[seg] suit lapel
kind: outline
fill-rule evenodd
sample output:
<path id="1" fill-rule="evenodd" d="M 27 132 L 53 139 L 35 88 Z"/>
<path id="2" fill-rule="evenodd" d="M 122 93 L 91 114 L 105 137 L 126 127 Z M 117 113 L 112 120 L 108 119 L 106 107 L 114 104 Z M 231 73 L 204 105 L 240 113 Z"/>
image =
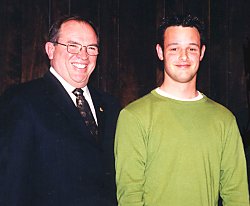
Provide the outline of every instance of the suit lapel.
<path id="1" fill-rule="evenodd" d="M 104 134 L 105 116 L 105 104 L 101 97 L 101 95 L 94 89 L 90 87 L 89 88 L 89 89 L 91 96 L 95 109 L 96 114 L 98 123 L 99 136 L 100 142 L 103 140 L 104 136 L 103 134 Z"/>
<path id="2" fill-rule="evenodd" d="M 49 72 L 45 74 L 44 78 L 46 82 L 47 87 L 48 86 L 46 91 L 49 99 L 53 102 L 52 104 L 63 113 L 68 120 L 68 126 L 73 128 L 74 131 L 79 131 L 79 137 L 87 140 L 93 144 L 96 145 L 96 143 L 94 139 L 91 135 L 88 129 L 85 125 L 81 116 L 78 110 L 70 97 L 67 92 L 58 80 Z"/>

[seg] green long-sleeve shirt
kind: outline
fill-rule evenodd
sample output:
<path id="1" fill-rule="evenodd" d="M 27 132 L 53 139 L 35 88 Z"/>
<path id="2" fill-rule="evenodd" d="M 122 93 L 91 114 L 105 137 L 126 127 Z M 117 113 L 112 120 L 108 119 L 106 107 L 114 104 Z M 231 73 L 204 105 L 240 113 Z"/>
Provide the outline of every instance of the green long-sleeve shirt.
<path id="1" fill-rule="evenodd" d="M 161 96 L 154 89 L 151 93 L 132 103 L 121 111 L 118 121 L 115 143 L 116 176 L 117 188 L 117 195 L 119 206 L 217 206 L 219 194 L 222 197 L 224 206 L 249 206 L 249 201 L 245 157 L 241 138 L 235 118 L 231 112 L 221 105 L 213 101 L 205 96 L 201 99 L 196 101 L 180 101 Z"/>

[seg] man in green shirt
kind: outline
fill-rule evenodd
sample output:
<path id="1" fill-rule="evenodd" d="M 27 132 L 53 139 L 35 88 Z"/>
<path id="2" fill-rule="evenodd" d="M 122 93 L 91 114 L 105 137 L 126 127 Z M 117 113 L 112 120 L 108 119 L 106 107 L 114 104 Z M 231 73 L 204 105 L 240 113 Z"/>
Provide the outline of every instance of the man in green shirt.
<path id="1" fill-rule="evenodd" d="M 217 206 L 219 197 L 221 197 L 224 206 L 249 206 L 249 199 L 245 156 L 242 141 L 234 115 L 226 108 L 210 99 L 196 89 L 196 81 L 199 64 L 205 54 L 205 46 L 203 40 L 203 25 L 197 17 L 187 16 L 176 16 L 165 18 L 159 29 L 159 42 L 156 46 L 157 55 L 164 64 L 164 80 L 161 86 L 155 89 L 145 96 L 129 105 L 120 112 L 116 133 L 115 148 L 117 195 L 119 206 Z"/>

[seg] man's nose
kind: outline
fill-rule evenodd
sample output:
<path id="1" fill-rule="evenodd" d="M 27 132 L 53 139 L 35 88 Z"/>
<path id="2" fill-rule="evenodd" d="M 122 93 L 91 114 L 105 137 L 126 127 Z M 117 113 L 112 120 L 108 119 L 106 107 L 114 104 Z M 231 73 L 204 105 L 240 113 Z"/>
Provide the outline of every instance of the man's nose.
<path id="1" fill-rule="evenodd" d="M 179 58 L 182 60 L 187 60 L 188 56 L 187 51 L 186 49 L 182 49 L 180 52 L 180 54 Z"/>
<path id="2" fill-rule="evenodd" d="M 77 55 L 84 59 L 86 59 L 90 56 L 89 55 L 87 52 L 87 47 L 83 46 L 79 53 Z"/>

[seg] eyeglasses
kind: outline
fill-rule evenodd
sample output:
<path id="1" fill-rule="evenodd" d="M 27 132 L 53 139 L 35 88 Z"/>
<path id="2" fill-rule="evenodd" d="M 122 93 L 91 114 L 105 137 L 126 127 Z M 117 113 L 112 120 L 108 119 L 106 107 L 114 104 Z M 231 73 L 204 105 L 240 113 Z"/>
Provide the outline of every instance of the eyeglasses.
<path id="1" fill-rule="evenodd" d="M 99 49 L 97 45 L 92 45 L 82 46 L 81 44 L 73 43 L 65 44 L 57 42 L 54 42 L 54 43 L 68 47 L 67 48 L 67 52 L 71 53 L 72 54 L 77 54 L 81 52 L 82 48 L 86 48 L 86 51 L 88 55 L 93 56 L 97 56 L 99 53 Z"/>

